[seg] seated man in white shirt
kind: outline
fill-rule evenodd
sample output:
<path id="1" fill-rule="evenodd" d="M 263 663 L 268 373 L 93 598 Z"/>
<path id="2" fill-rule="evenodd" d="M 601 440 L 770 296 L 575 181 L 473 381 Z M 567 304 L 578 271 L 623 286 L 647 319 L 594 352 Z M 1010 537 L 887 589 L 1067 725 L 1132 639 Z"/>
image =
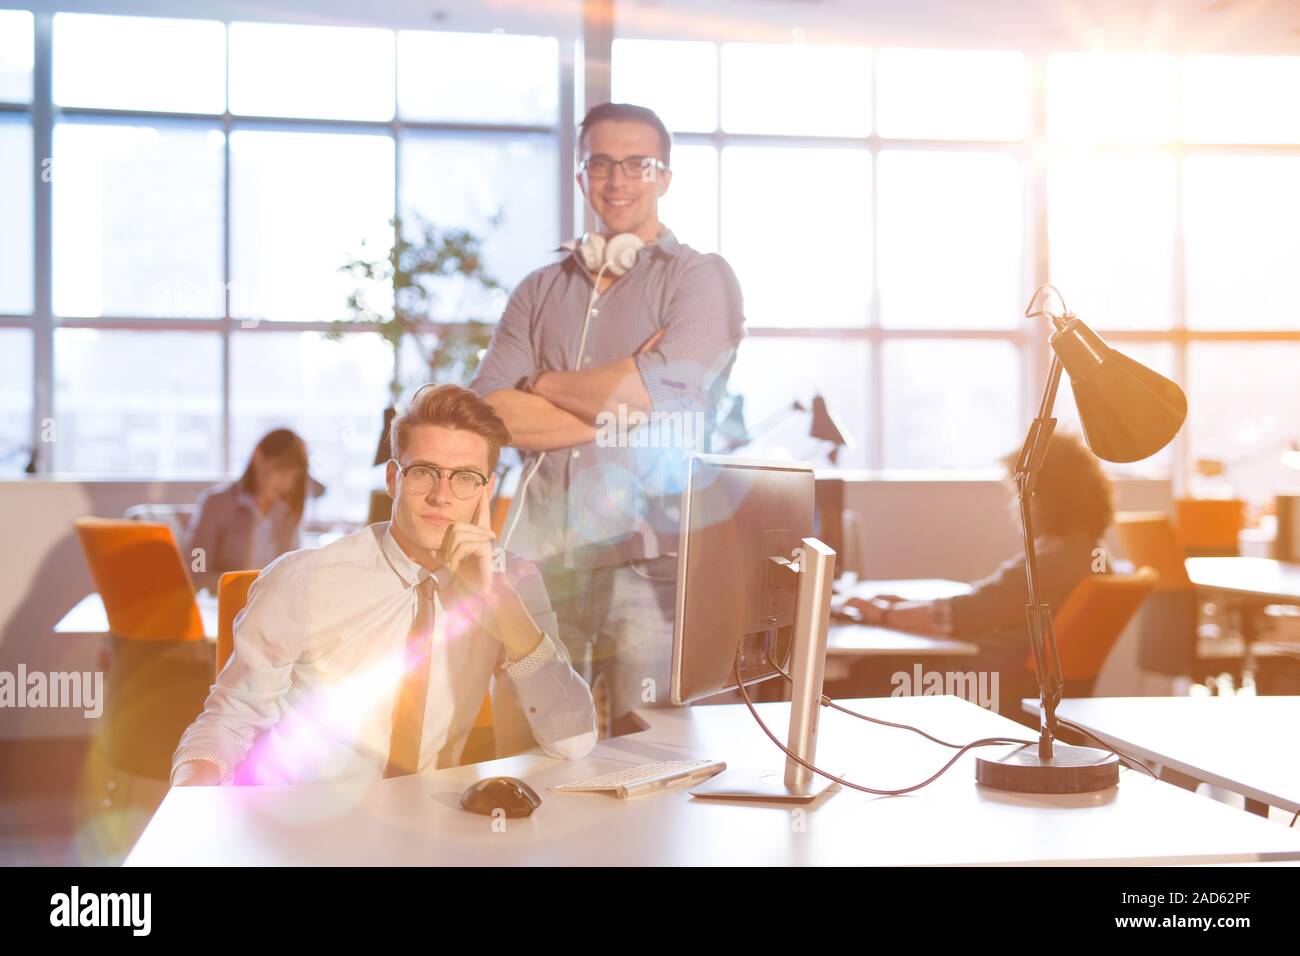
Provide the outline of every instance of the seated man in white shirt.
<path id="1" fill-rule="evenodd" d="M 510 681 L 536 742 L 553 757 L 576 759 L 588 754 L 596 740 L 595 712 L 589 687 L 573 670 L 539 573 L 525 561 L 495 549 L 489 518 L 499 449 L 510 442 L 509 431 L 491 407 L 466 388 L 426 385 L 392 424 L 386 487 L 394 502 L 392 521 L 370 526 L 318 550 L 297 550 L 281 556 L 259 575 L 235 624 L 234 651 L 208 696 L 203 712 L 184 733 L 173 759 L 173 785 L 215 785 L 239 783 L 295 783 L 396 775 L 457 764 L 494 672 Z"/>

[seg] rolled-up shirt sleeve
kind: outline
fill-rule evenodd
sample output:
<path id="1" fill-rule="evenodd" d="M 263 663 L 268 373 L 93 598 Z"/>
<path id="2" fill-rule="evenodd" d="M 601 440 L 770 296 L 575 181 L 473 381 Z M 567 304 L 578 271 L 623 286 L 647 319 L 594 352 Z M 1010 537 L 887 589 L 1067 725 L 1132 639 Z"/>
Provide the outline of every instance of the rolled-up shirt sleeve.
<path id="1" fill-rule="evenodd" d="M 229 784 L 260 733 L 275 724 L 281 716 L 280 701 L 291 688 L 293 666 L 306 651 L 307 623 L 303 591 L 293 553 L 276 560 L 263 571 L 250 588 L 248 602 L 235 621 L 233 653 L 210 690 L 202 712 L 185 731 L 173 756 L 172 775 L 182 763 L 201 759 L 210 761 L 221 768 L 221 784 Z"/>
<path id="2" fill-rule="evenodd" d="M 482 398 L 495 391 L 514 388 L 520 379 L 535 374 L 537 367 L 530 335 L 537 285 L 540 273 L 534 273 L 523 280 L 513 292 L 497 325 L 486 353 L 468 387 Z"/>
<path id="3" fill-rule="evenodd" d="M 502 650 L 502 668 L 510 678 L 535 740 L 549 756 L 563 759 L 579 759 L 587 755 L 596 744 L 597 730 L 594 702 L 588 685 L 573 668 L 566 647 L 560 639 L 557 616 L 551 607 L 541 574 L 525 562 L 520 562 L 523 571 L 511 571 L 512 584 L 533 621 L 544 633 L 538 647 L 525 658 L 508 663 Z"/>
<path id="4" fill-rule="evenodd" d="M 710 406 L 714 400 L 710 393 L 719 385 L 724 385 L 743 335 L 743 306 L 741 290 L 733 270 L 722 256 L 711 254 L 699 257 L 690 264 L 670 299 L 662 327 L 664 335 L 654 348 L 635 355 L 635 361 L 651 400 L 652 409 L 659 411 L 685 411 Z"/>
<path id="5" fill-rule="evenodd" d="M 973 583 L 971 593 L 946 599 L 946 610 L 951 616 L 952 634 L 967 639 L 974 639 L 982 645 L 996 646 L 1006 643 L 1024 643 L 1027 629 L 1028 582 L 1023 555 L 1003 562 L 991 575 Z M 1091 571 L 1095 542 L 1083 537 L 1065 539 L 1051 537 L 1038 540 L 1037 561 L 1040 598 L 1057 612 L 1076 587 Z"/>
<path id="6" fill-rule="evenodd" d="M 1028 590 L 1023 558 L 1016 558 L 1003 563 L 993 574 L 972 583 L 972 592 L 944 600 L 940 615 L 950 615 L 951 632 L 957 636 L 968 637 L 1025 625 Z"/>

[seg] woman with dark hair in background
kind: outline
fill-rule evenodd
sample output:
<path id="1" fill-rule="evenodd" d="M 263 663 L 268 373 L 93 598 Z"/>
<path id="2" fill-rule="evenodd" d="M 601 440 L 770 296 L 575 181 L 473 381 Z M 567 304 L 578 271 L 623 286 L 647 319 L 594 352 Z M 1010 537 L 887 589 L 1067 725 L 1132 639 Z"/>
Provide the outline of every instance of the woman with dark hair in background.
<path id="1" fill-rule="evenodd" d="M 1112 485 L 1097 459 L 1076 435 L 1056 432 L 1050 442 L 1031 502 L 1041 599 L 1057 612 L 1078 584 L 1090 573 L 1105 573 L 1111 570 L 1100 542 L 1114 516 Z M 849 599 L 845 604 L 858 610 L 864 623 L 926 634 L 955 637 L 978 645 L 981 655 L 964 666 L 999 671 L 1008 677 L 1020 675 L 1030 648 L 1026 610 L 1029 600 L 1023 551 L 988 576 L 972 583 L 970 594 L 932 601 L 906 601 L 893 595 Z M 1017 455 L 1007 459 L 1008 468 L 1014 468 Z M 1003 681 L 1003 690 L 1012 689 L 1013 681 Z"/>
<path id="2" fill-rule="evenodd" d="M 261 569 L 283 553 L 299 548 L 299 530 L 308 490 L 308 453 L 304 441 L 293 431 L 283 428 L 270 431 L 258 442 L 240 479 L 209 489 L 199 498 L 198 511 L 184 555 L 196 587 L 215 593 L 221 574 L 227 571 Z"/>

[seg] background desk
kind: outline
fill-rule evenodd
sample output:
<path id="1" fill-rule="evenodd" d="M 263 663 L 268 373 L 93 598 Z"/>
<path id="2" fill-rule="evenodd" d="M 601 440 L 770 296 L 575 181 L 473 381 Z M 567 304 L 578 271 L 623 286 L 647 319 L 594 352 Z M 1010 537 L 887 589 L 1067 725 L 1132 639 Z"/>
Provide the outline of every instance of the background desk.
<path id="1" fill-rule="evenodd" d="M 1265 603 L 1300 604 L 1300 564 L 1257 557 L 1210 557 L 1186 559 L 1186 567 L 1192 583 L 1203 589 L 1217 591 L 1241 597 L 1256 598 Z"/>
<path id="2" fill-rule="evenodd" d="M 83 598 L 55 624 L 54 634 L 81 637 L 103 637 L 109 634 L 108 618 L 100 594 L 93 592 Z M 205 636 L 209 642 L 216 642 L 218 626 L 218 604 L 216 598 L 203 591 L 195 595 L 202 622 Z"/>
<path id="3" fill-rule="evenodd" d="M 1293 737 L 1300 725 L 1300 696 L 1218 696 L 1214 697 L 1116 698 L 1068 699 L 1061 703 L 1057 713 L 1134 756 L 1243 795 L 1250 811 L 1266 816 L 1267 806 L 1276 806 L 1293 813 L 1300 809 L 1300 763 Z M 1038 701 L 1022 701 L 1027 712 L 1037 713 Z"/>
<path id="4" fill-rule="evenodd" d="M 1221 640 L 1201 643 L 1201 656 L 1211 658 L 1241 654 L 1243 672 L 1254 673 L 1257 658 L 1264 656 L 1298 656 L 1300 648 L 1285 644 L 1271 645 L 1257 643 L 1258 629 L 1256 616 L 1269 604 L 1300 606 L 1300 564 L 1258 557 L 1187 558 L 1186 566 L 1190 580 L 1200 589 L 1225 595 L 1242 610 L 1238 620 L 1243 646 Z"/>
<path id="5" fill-rule="evenodd" d="M 558 794 L 546 787 L 650 760 L 719 757 L 735 768 L 781 768 L 783 757 L 753 722 L 743 704 L 642 710 L 646 731 L 601 742 L 588 758 L 570 763 L 532 754 L 375 782 L 262 788 L 175 788 L 170 791 L 127 860 L 127 865 L 506 865 L 782 865 L 1250 862 L 1300 858 L 1300 833 L 1126 769 L 1119 787 L 1099 794 L 1068 796 L 1013 795 L 980 788 L 974 781 L 974 753 L 967 753 L 937 783 L 904 798 L 884 798 L 844 789 L 801 813 L 782 807 L 697 801 L 682 789 L 625 802 L 602 794 Z M 823 709 L 818 762 L 867 785 L 898 788 L 922 780 L 949 758 L 952 752 L 906 731 L 884 728 Z M 911 722 L 953 741 L 1000 733 L 1029 739 L 1023 726 L 950 696 L 861 700 L 845 704 L 884 719 Z M 474 781 L 493 774 L 523 777 L 544 797 L 533 817 L 505 821 L 505 832 L 493 832 L 492 819 L 459 810 L 459 795 Z M 784 733 L 788 704 L 759 704 L 764 720 Z"/>

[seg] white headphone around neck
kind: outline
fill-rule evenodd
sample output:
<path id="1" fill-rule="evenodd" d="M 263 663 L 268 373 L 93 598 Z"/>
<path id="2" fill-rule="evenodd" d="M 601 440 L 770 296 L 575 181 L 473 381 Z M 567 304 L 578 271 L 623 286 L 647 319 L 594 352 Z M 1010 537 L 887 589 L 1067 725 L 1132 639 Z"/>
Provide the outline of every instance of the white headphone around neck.
<path id="1" fill-rule="evenodd" d="M 621 233 L 607 239 L 597 233 L 586 233 L 581 238 L 564 243 L 563 248 L 574 249 L 588 270 L 596 273 L 583 322 L 574 371 L 580 370 L 595 304 L 599 294 L 599 282 L 605 271 L 619 277 L 635 265 L 638 251 L 646 244 L 634 233 Z M 511 515 L 503 534 L 500 547 L 504 550 L 508 545 L 523 509 L 529 485 L 545 458 L 546 452 L 542 450 L 522 479 L 516 493 Z"/>
<path id="2" fill-rule="evenodd" d="M 624 274 L 635 265 L 638 251 L 644 246 L 644 242 L 634 233 L 624 233 L 613 236 L 608 239 L 596 233 L 585 233 L 576 243 L 576 250 L 589 271 L 595 272 L 603 269 L 616 276 Z"/>

